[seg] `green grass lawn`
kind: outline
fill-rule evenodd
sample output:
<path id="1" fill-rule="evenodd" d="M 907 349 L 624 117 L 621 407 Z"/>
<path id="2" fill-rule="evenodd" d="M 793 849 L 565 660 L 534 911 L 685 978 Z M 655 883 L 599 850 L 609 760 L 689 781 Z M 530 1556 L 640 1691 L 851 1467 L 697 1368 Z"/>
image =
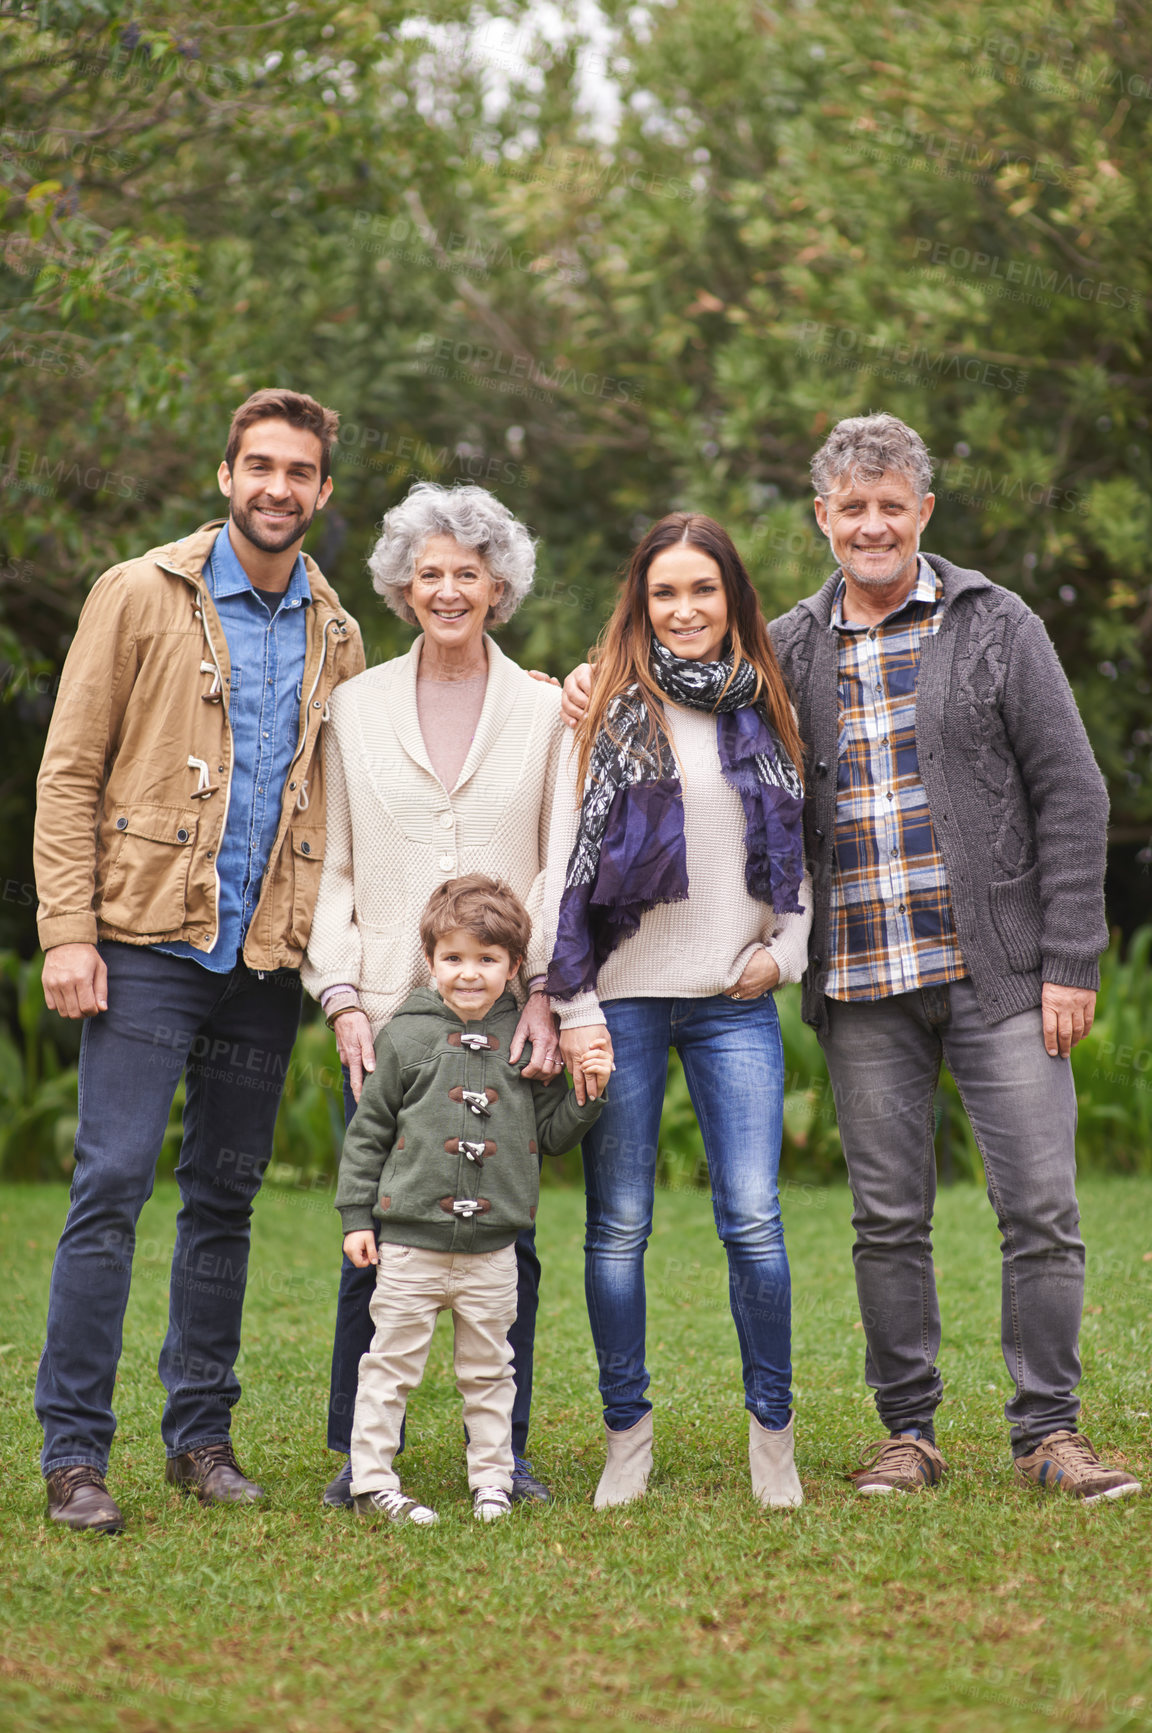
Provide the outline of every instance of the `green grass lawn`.
<path id="1" fill-rule="evenodd" d="M 708 1199 L 698 1192 L 661 1193 L 648 1263 L 656 1470 L 643 1505 L 597 1516 L 589 1503 L 603 1457 L 594 1370 L 582 1295 L 582 1197 L 571 1190 L 546 1191 L 539 1225 L 545 1284 L 539 1332 L 533 1458 L 558 1500 L 483 1529 L 470 1516 L 446 1321 L 441 1320 L 425 1385 L 411 1400 L 405 1488 L 441 1511 L 436 1530 L 380 1529 L 317 1504 L 330 1468 L 323 1425 L 339 1231 L 328 1201 L 268 1190 L 258 1201 L 235 1434 L 242 1462 L 271 1492 L 266 1510 L 202 1510 L 164 1487 L 156 1358 L 162 1335 L 176 1194 L 162 1186 L 143 1215 L 117 1398 L 120 1427 L 109 1480 L 130 1522 L 122 1538 L 72 1537 L 45 1522 L 31 1397 L 53 1246 L 67 1207 L 63 1188 L 0 1188 L 5 1285 L 0 1366 L 6 1418 L 3 1514 L 5 1635 L 0 1670 L 0 1722 L 4 1727 L 301 1733 L 341 1728 L 430 1733 L 629 1726 L 834 1733 L 849 1729 L 1152 1728 L 1152 1497 L 1086 1509 L 1013 1483 L 1001 1407 L 1008 1391 L 999 1349 L 997 1234 L 984 1194 L 965 1186 L 941 1194 L 937 1232 L 947 1393 L 937 1437 L 953 1472 L 936 1494 L 860 1501 L 842 1477 L 861 1445 L 877 1436 L 854 1303 L 847 1190 L 789 1189 L 784 1203 L 794 1282 L 798 1457 L 807 1503 L 796 1513 L 763 1513 L 750 1498 L 738 1356 Z M 1081 1187 L 1091 1272 L 1083 1338 L 1085 1432 L 1152 1482 L 1152 1181 L 1092 1178 Z"/>

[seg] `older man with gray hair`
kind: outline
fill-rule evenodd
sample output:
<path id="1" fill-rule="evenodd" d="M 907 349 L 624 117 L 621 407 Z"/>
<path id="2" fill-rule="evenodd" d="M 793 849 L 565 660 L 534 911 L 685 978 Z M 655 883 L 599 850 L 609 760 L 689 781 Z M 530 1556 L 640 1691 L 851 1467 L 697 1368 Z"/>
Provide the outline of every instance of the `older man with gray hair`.
<path id="1" fill-rule="evenodd" d="M 852 1477 L 861 1495 L 920 1490 L 937 1485 L 946 1468 L 933 1429 L 944 1386 L 935 1362 L 941 1334 L 930 1238 L 935 1188 L 933 1099 L 942 1060 L 953 1074 L 974 1130 L 1002 1237 L 1002 1351 L 1014 1388 L 1006 1407 L 1017 1474 L 1029 1483 L 1094 1501 L 1140 1491 L 1134 1476 L 1104 1464 L 1077 1428 L 1084 1259 L 1075 1189 L 1076 1098 L 1068 1053 L 1091 1027 L 1106 930 L 1103 905 L 1107 795 L 1067 681 L 1042 622 L 1017 595 L 918 546 L 934 505 L 929 454 L 920 435 L 893 416 L 878 413 L 840 421 L 812 462 L 816 517 L 838 564 L 822 589 L 772 625 L 772 637 L 795 692 L 808 753 L 806 828 L 815 904 L 803 1015 L 817 1029 L 829 1067 L 854 1202 L 856 1280 L 866 1341 L 866 1375 L 888 1436 L 872 1448 Z"/>

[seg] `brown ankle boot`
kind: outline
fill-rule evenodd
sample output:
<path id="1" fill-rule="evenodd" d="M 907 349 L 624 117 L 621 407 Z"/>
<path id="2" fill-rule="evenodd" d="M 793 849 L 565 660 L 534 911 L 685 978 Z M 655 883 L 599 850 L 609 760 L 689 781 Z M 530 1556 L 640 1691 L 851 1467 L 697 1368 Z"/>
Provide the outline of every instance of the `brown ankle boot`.
<path id="1" fill-rule="evenodd" d="M 48 1496 L 48 1515 L 51 1520 L 74 1530 L 113 1534 L 124 1530 L 124 1517 L 107 1490 L 104 1477 L 94 1466 L 80 1464 L 53 1470 L 45 1477 Z"/>
<path id="2" fill-rule="evenodd" d="M 246 1477 L 240 1467 L 230 1442 L 223 1441 L 200 1446 L 169 1459 L 166 1465 L 166 1480 L 207 1504 L 260 1502 L 266 1496 L 263 1488 Z"/>

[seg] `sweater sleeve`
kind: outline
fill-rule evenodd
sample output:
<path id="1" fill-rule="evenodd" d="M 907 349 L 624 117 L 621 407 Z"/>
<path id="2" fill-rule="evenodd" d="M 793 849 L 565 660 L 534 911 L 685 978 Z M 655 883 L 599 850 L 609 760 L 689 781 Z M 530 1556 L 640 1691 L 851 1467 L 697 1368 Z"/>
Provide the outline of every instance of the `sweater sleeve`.
<path id="1" fill-rule="evenodd" d="M 1041 947 L 1044 982 L 1094 990 L 1099 986 L 1098 956 L 1108 943 L 1103 894 L 1108 816 L 1108 794 L 1069 684 L 1041 618 L 1029 611 L 1015 633 L 1005 680 L 1002 713 L 1007 733 L 1033 814 L 1042 922 Z"/>
<path id="2" fill-rule="evenodd" d="M 550 822 L 544 894 L 544 922 L 546 954 L 550 960 L 556 942 L 560 906 L 570 857 L 577 835 L 580 812 L 576 786 L 577 753 L 575 740 L 566 728 L 560 744 Z M 597 994 L 591 990 L 564 1001 L 552 1000 L 552 1009 L 558 1014 L 562 1030 L 600 1024 L 604 1019 Z"/>
<path id="3" fill-rule="evenodd" d="M 780 984 L 798 982 L 804 974 L 808 959 L 808 943 L 813 911 L 813 891 L 811 873 L 806 868 L 799 895 L 802 911 L 798 913 L 772 914 L 763 941 L 764 947 L 774 958 L 780 971 Z"/>
<path id="4" fill-rule="evenodd" d="M 365 1080 L 356 1112 L 346 1132 L 339 1167 L 335 1203 L 345 1234 L 374 1227 L 373 1211 L 378 1199 L 380 1178 L 391 1149 L 402 1098 L 401 1065 L 387 1028 L 375 1039 L 376 1068 Z"/>
<path id="5" fill-rule="evenodd" d="M 574 1089 L 565 1083 L 564 1077 L 560 1076 L 547 1083 L 533 1082 L 533 1091 L 538 1141 L 543 1154 L 553 1156 L 565 1154 L 579 1143 L 584 1133 L 597 1119 L 605 1104 L 606 1094 L 581 1106 L 577 1103 Z"/>
<path id="6" fill-rule="evenodd" d="M 301 968 L 302 984 L 313 997 L 320 999 L 326 989 L 336 986 L 359 987 L 362 967 L 362 943 L 355 917 L 353 831 L 343 746 L 337 724 L 331 719 L 325 729 L 326 842 L 325 856 L 308 947 Z M 333 695 L 333 705 L 338 705 L 343 694 Z M 358 1003 L 354 994 L 346 1002 Z"/>

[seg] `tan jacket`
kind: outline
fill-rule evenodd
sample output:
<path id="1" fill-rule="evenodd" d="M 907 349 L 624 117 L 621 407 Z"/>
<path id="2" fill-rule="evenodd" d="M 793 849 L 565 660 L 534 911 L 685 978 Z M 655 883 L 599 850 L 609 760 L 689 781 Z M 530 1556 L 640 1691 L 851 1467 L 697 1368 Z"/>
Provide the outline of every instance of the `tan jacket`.
<path id="1" fill-rule="evenodd" d="M 217 860 L 229 805 L 233 752 L 229 715 L 230 661 L 222 623 L 201 574 L 220 526 L 219 521 L 102 574 L 85 603 L 64 667 L 39 777 L 34 849 L 39 935 L 43 948 L 104 938 L 137 944 L 182 940 L 207 953 L 216 941 L 219 886 Z M 360 632 L 314 563 L 304 557 L 313 601 L 306 611 L 307 645 L 297 748 L 284 790 L 279 825 L 244 948 L 245 963 L 259 971 L 298 967 L 307 942 L 326 848 L 323 752 L 317 750 L 332 690 L 365 667 Z"/>

